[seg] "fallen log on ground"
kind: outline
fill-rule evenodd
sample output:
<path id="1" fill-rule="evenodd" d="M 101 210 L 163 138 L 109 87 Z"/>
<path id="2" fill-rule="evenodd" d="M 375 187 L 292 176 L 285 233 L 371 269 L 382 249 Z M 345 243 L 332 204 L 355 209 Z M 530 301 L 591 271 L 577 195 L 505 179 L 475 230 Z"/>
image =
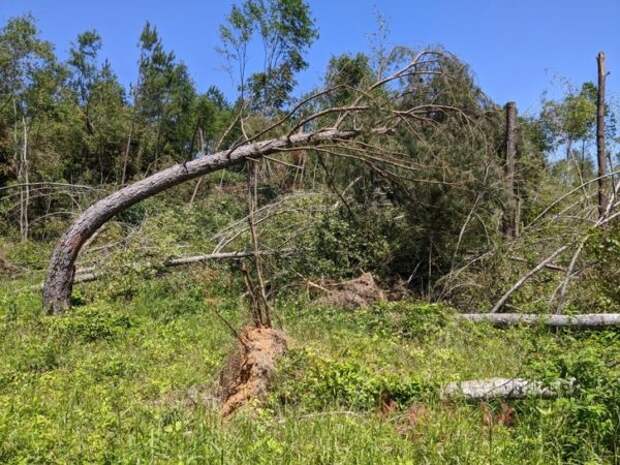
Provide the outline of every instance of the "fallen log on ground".
<path id="1" fill-rule="evenodd" d="M 441 391 L 441 398 L 446 400 L 461 399 L 474 401 L 499 399 L 508 400 L 513 400 L 531 398 L 538 398 L 547 399 L 556 398 L 564 392 L 571 392 L 575 381 L 561 381 L 557 382 L 552 385 L 545 385 L 539 381 L 535 381 L 518 378 L 488 378 L 490 379 L 472 380 L 448 383 Z"/>
<path id="2" fill-rule="evenodd" d="M 477 323 L 487 322 L 495 326 L 501 327 L 505 327 L 517 325 L 529 325 L 534 326 L 539 325 L 554 328 L 597 329 L 603 329 L 613 327 L 620 326 L 620 313 L 578 314 L 574 315 L 540 314 L 496 313 L 473 313 L 471 314 L 459 314 L 458 317 L 465 320 Z"/>
<path id="3" fill-rule="evenodd" d="M 252 256 L 256 253 L 252 251 L 237 251 L 235 252 L 226 252 L 210 254 L 187 256 L 170 259 L 163 263 L 163 267 L 175 267 L 195 264 L 209 261 L 226 260 L 236 260 Z M 106 274 L 105 272 L 97 271 L 95 266 L 84 267 L 77 269 L 73 280 L 74 284 L 90 282 L 97 280 Z M 258 255 L 287 255 L 295 249 L 284 249 L 279 251 L 259 251 Z"/>

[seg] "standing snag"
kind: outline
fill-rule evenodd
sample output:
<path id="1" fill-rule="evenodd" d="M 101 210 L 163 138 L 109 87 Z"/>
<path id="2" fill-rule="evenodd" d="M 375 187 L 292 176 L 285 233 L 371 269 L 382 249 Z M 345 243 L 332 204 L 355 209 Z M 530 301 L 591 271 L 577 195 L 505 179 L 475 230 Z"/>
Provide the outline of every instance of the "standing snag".
<path id="1" fill-rule="evenodd" d="M 503 227 L 503 231 L 506 237 L 510 238 L 514 238 L 518 235 L 517 212 L 517 207 L 518 203 L 516 198 L 514 184 L 516 157 L 517 119 L 517 114 L 516 103 L 511 101 L 505 105 L 506 118 L 505 151 L 505 164 L 504 173 L 506 197 L 506 204 L 504 210 Z"/>
<path id="2" fill-rule="evenodd" d="M 599 217 L 602 217 L 606 212 L 608 201 L 606 193 L 607 184 L 606 173 L 606 164 L 605 131 L 605 94 L 606 82 L 605 55 L 602 51 L 597 55 L 598 75 L 597 110 L 597 122 L 596 139 L 598 167 L 598 199 Z"/>

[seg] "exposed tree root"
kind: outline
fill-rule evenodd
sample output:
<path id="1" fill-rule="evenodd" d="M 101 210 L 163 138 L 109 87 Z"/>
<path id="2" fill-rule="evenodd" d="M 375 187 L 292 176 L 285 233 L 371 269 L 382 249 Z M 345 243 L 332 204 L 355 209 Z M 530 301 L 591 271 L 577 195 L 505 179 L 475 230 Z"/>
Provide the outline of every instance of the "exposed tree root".
<path id="1" fill-rule="evenodd" d="M 262 397 L 267 391 L 270 380 L 275 370 L 276 361 L 287 351 L 287 338 L 282 331 L 270 328 L 248 326 L 239 333 L 240 341 L 236 350 L 229 358 L 220 376 L 221 402 L 222 400 L 221 415 L 226 418 L 251 400 Z"/>

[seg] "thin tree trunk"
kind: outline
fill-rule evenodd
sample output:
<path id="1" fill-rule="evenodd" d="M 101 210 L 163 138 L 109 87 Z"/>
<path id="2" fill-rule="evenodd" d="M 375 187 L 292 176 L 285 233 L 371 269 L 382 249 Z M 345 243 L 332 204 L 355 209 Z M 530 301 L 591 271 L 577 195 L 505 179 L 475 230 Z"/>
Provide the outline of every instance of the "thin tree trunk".
<path id="1" fill-rule="evenodd" d="M 255 215 L 257 204 L 257 198 L 258 166 L 256 161 L 251 160 L 249 164 L 246 164 L 248 172 L 247 171 L 248 180 L 247 184 L 248 190 L 247 197 L 249 214 L 248 215 L 248 220 L 254 254 L 253 255 L 259 289 L 258 290 L 261 304 L 256 307 L 258 319 L 262 326 L 271 327 L 270 306 L 268 302 L 265 288 L 265 284 L 262 273 L 262 266 L 258 244 L 258 233 L 256 228 Z"/>
<path id="2" fill-rule="evenodd" d="M 572 146 L 573 142 L 571 138 L 569 136 L 568 139 L 566 143 L 566 159 L 568 162 L 571 158 Z"/>
<path id="3" fill-rule="evenodd" d="M 605 90 L 606 82 L 605 59 L 605 55 L 602 51 L 597 55 L 598 73 L 597 115 L 597 148 L 598 170 L 599 181 L 598 182 L 598 196 L 599 218 L 605 214 L 608 200 L 606 194 L 607 179 L 605 178 L 606 170 L 605 137 Z"/>
<path id="4" fill-rule="evenodd" d="M 517 227 L 516 223 L 517 215 L 517 204 L 514 186 L 515 167 L 516 159 L 517 119 L 517 110 L 515 102 L 508 102 L 505 107 L 506 117 L 505 152 L 505 174 L 504 178 L 505 182 L 506 204 L 504 209 L 503 230 L 505 236 L 511 239 L 517 237 Z"/>
<path id="5" fill-rule="evenodd" d="M 124 155 L 123 162 L 122 172 L 120 185 L 125 185 L 127 167 L 128 163 L 130 147 L 131 145 L 134 126 L 134 124 L 132 120 L 128 137 L 126 148 Z"/>
<path id="6" fill-rule="evenodd" d="M 109 219 L 140 201 L 181 183 L 209 173 L 242 163 L 248 158 L 258 159 L 265 155 L 283 152 L 299 146 L 318 145 L 344 139 L 351 139 L 360 135 L 362 131 L 330 129 L 315 132 L 298 134 L 244 145 L 232 150 L 227 150 L 199 157 L 185 163 L 177 164 L 127 186 L 100 200 L 83 212 L 68 229 L 57 244 L 51 258 L 43 291 L 43 304 L 46 311 L 53 314 L 60 313 L 69 307 L 76 259 L 84 243 Z M 376 133 L 385 133 L 385 129 L 376 129 Z"/>
<path id="7" fill-rule="evenodd" d="M 23 241 L 27 240 L 29 233 L 29 206 L 30 196 L 29 177 L 28 154 L 28 130 L 25 117 L 22 117 L 23 134 L 22 135 L 22 145 L 20 165 L 20 169 L 21 177 L 20 182 L 23 184 L 20 196 L 20 226 L 21 238 Z"/>
<path id="8" fill-rule="evenodd" d="M 204 178 L 200 177 L 196 183 L 190 199 L 189 205 L 190 209 L 192 207 L 199 190 L 201 183 Z M 205 142 L 202 128 L 198 127 L 198 132 L 200 140 L 200 151 L 201 153 L 205 153 Z"/>

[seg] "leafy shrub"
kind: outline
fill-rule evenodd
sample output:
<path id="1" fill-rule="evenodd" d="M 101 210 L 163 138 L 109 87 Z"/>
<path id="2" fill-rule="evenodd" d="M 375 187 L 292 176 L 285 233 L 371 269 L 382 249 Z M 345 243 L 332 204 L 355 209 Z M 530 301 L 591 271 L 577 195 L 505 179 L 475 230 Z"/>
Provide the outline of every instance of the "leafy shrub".
<path id="1" fill-rule="evenodd" d="M 376 212 L 368 210 L 363 212 L 352 213 L 342 206 L 335 211 L 328 211 L 322 214 L 313 222 L 305 227 L 297 239 L 297 247 L 304 252 L 288 260 L 288 267 L 305 275 L 339 278 L 345 278 L 359 275 L 362 271 L 382 272 L 391 250 L 390 237 L 387 233 L 387 223 L 377 216 Z M 352 214 L 359 220 L 352 219 Z"/>
<path id="2" fill-rule="evenodd" d="M 430 386 L 413 377 L 402 377 L 398 375 L 380 373 L 364 366 L 355 360 L 334 360 L 321 357 L 308 350 L 296 350 L 291 352 L 279 368 L 276 384 L 277 388 L 271 399 L 285 405 L 299 405 L 311 410 L 319 410 L 333 405 L 359 410 L 368 410 L 378 407 L 381 400 L 389 399 L 401 406 L 428 396 L 432 390 Z"/>
<path id="3" fill-rule="evenodd" d="M 448 318 L 448 313 L 445 307 L 439 304 L 434 304 L 404 301 L 397 302 L 383 302 L 379 303 L 372 308 L 371 312 L 379 317 L 370 326 L 391 334 L 410 339 L 422 339 L 438 333 L 447 324 Z"/>
<path id="4" fill-rule="evenodd" d="M 570 352 L 559 354 L 557 358 L 547 360 L 533 366 L 535 375 L 549 382 L 556 380 L 574 380 L 574 387 L 570 395 L 555 400 L 550 408 L 539 408 L 540 428 L 548 429 L 546 437 L 556 444 L 560 444 L 561 454 L 572 463 L 584 463 L 594 456 L 609 455 L 620 448 L 620 372 L 618 368 L 617 358 L 620 354 L 620 335 L 611 333 L 594 337 L 584 349 L 578 352 Z"/>
<path id="5" fill-rule="evenodd" d="M 86 342 L 90 342 L 101 340 L 113 339 L 132 326 L 132 322 L 128 316 L 112 309 L 107 305 L 93 305 L 75 309 L 65 315 L 48 320 L 52 333 L 61 338 L 68 339 L 76 339 Z"/>
<path id="6" fill-rule="evenodd" d="M 598 232 L 590 239 L 586 245 L 586 252 L 593 264 L 594 272 L 589 281 L 594 288 L 592 291 L 592 295 L 596 296 L 596 305 L 611 311 L 617 310 L 620 306 L 620 287 L 618 283 L 620 280 L 620 223 L 614 226 Z"/>

